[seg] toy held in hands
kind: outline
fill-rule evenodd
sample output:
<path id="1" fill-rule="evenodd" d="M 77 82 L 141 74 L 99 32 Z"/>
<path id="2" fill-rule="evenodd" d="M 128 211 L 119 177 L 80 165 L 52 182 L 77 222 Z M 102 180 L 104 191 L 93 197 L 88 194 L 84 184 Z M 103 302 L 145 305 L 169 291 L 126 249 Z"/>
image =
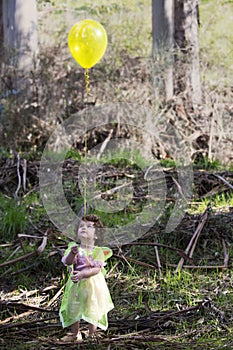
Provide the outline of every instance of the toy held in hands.
<path id="1" fill-rule="evenodd" d="M 106 331 L 108 325 L 107 314 L 114 306 L 104 277 L 105 271 L 104 266 L 106 261 L 112 254 L 111 248 L 94 246 L 95 239 L 97 238 L 98 227 L 103 227 L 102 223 L 96 215 L 87 215 L 81 222 L 77 231 L 77 237 L 81 242 L 79 246 L 74 242 L 70 243 L 62 259 L 63 263 L 68 266 L 73 266 L 68 280 L 66 286 L 59 313 L 63 328 L 71 326 L 71 333 L 61 340 L 67 341 L 74 340 L 81 340 L 80 325 L 80 319 L 85 320 L 89 325 L 89 335 L 92 336 L 98 327 Z"/>

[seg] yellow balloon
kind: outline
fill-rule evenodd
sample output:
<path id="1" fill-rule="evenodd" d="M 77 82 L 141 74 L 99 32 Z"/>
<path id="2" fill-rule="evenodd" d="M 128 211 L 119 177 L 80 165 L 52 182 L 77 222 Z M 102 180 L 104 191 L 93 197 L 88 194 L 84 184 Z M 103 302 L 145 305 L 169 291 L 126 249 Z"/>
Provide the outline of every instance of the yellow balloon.
<path id="1" fill-rule="evenodd" d="M 69 34 L 68 39 L 68 45 L 72 55 L 77 62 L 78 62 L 80 66 L 86 69 L 93 67 L 102 57 L 106 51 L 107 43 L 107 35 L 105 30 L 103 26 L 99 23 L 93 20 L 89 19 L 85 19 L 75 24 L 72 28 Z"/>

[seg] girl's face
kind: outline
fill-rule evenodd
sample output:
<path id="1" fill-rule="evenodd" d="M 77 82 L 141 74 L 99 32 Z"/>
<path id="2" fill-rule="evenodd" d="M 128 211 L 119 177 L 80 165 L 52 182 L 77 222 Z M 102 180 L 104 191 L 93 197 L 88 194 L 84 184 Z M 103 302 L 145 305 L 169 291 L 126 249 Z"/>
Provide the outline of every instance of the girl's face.
<path id="1" fill-rule="evenodd" d="M 81 242 L 82 241 L 88 242 L 92 242 L 94 241 L 96 237 L 95 236 L 95 230 L 94 223 L 89 221 L 81 221 L 80 224 L 77 235 Z"/>

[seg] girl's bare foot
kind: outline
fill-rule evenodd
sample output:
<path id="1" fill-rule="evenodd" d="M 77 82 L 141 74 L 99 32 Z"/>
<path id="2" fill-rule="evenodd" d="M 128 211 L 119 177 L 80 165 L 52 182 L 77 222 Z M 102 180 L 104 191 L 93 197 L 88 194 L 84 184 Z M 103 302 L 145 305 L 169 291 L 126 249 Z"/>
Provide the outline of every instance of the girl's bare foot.
<path id="1" fill-rule="evenodd" d="M 79 342 L 82 342 L 82 336 L 81 332 L 78 332 L 76 336 L 76 340 Z"/>
<path id="2" fill-rule="evenodd" d="M 82 341 L 82 337 L 81 332 L 76 333 L 78 334 L 71 333 L 67 333 L 67 335 L 62 338 L 61 337 L 61 341 L 68 342 L 80 342 Z"/>

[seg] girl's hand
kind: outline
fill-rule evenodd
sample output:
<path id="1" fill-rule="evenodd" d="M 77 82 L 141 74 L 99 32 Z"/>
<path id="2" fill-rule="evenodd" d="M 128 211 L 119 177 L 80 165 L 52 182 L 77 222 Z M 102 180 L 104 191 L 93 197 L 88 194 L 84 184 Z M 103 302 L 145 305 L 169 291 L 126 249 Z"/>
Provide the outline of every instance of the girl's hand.
<path id="1" fill-rule="evenodd" d="M 88 278 L 97 274 L 100 273 L 101 269 L 100 267 L 96 267 L 92 268 L 87 268 L 81 271 L 75 271 L 73 272 L 73 276 L 71 276 L 71 280 L 75 283 L 79 282 L 81 279 Z"/>
<path id="2" fill-rule="evenodd" d="M 63 258 L 63 263 L 69 266 L 73 264 L 75 258 L 78 252 L 78 246 L 73 246 L 70 251 L 69 254 L 64 257 Z"/>
<path id="3" fill-rule="evenodd" d="M 77 283 L 83 278 L 81 270 L 80 272 L 74 271 L 73 275 L 71 276 L 71 280 L 75 283 Z"/>
<path id="4" fill-rule="evenodd" d="M 78 252 L 78 246 L 76 246 L 78 245 L 74 246 L 71 248 L 71 251 L 75 256 Z"/>

